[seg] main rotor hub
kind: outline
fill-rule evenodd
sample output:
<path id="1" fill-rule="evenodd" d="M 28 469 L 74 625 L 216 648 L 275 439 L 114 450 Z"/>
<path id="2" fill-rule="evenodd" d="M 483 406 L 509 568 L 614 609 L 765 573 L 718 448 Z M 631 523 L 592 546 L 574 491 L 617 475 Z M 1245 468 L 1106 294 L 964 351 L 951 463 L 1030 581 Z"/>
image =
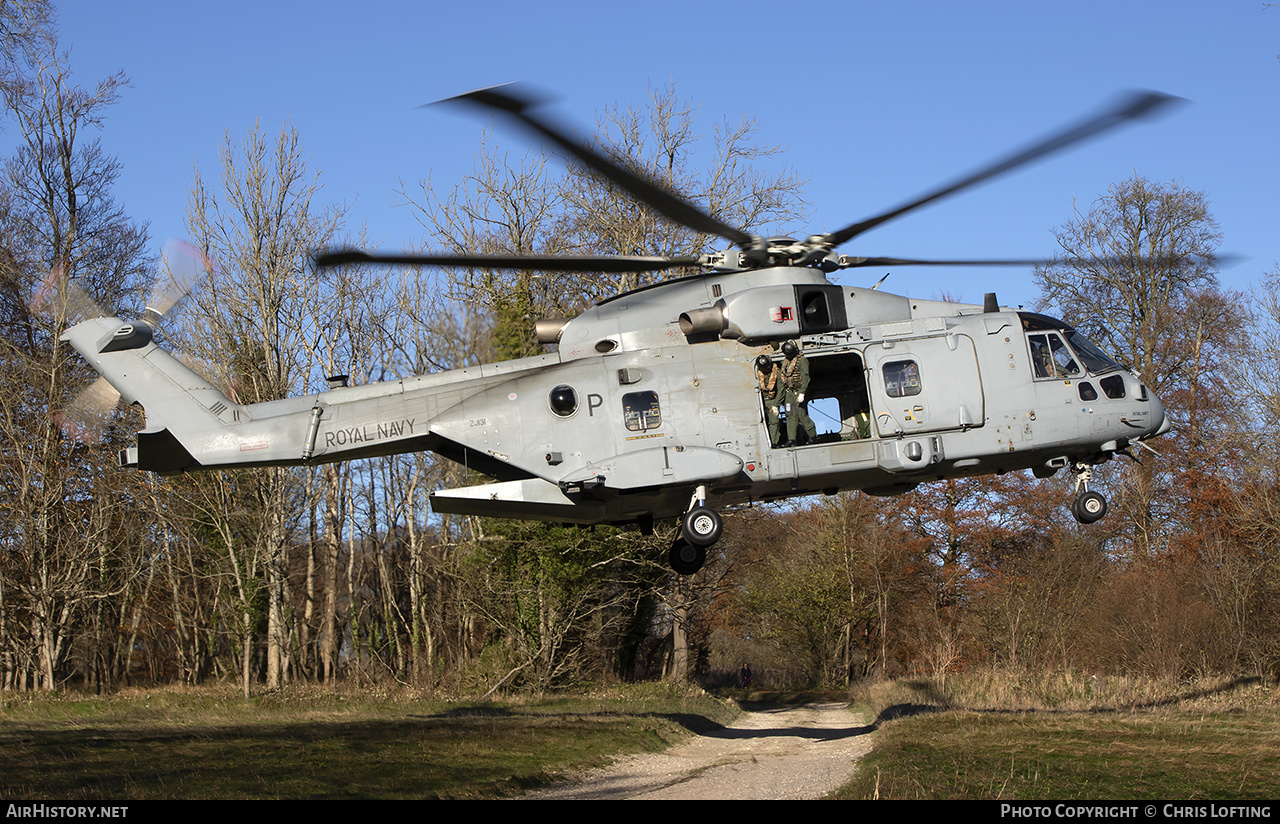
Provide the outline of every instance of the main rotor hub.
<path id="1" fill-rule="evenodd" d="M 747 248 L 731 249 L 703 256 L 701 260 L 702 264 L 720 271 L 735 271 L 780 266 L 821 268 L 824 272 L 831 272 L 839 268 L 838 256 L 834 253 L 825 235 L 813 235 L 801 241 L 785 236 L 778 236 L 767 238 L 755 238 L 753 244 Z"/>

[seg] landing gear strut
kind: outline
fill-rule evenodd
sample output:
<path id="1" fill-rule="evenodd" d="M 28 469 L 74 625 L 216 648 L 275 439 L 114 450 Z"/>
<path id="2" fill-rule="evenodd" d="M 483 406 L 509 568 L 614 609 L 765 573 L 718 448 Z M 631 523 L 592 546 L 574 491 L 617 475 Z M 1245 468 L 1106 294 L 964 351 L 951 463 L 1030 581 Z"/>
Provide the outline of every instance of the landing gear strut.
<path id="1" fill-rule="evenodd" d="M 669 560 L 673 569 L 680 574 L 689 575 L 696 573 L 705 564 L 706 550 L 721 537 L 723 529 L 723 518 L 714 510 L 706 506 L 706 486 L 699 485 L 693 495 L 689 507 L 681 519 L 681 534 L 674 542 L 669 553 Z"/>
<path id="2" fill-rule="evenodd" d="M 1092 472 L 1091 466 L 1077 462 L 1073 465 L 1072 470 L 1076 477 L 1076 496 L 1071 505 L 1071 512 L 1078 522 L 1085 524 L 1091 524 L 1101 519 L 1107 512 L 1107 503 L 1105 498 L 1101 493 L 1089 489 Z"/>

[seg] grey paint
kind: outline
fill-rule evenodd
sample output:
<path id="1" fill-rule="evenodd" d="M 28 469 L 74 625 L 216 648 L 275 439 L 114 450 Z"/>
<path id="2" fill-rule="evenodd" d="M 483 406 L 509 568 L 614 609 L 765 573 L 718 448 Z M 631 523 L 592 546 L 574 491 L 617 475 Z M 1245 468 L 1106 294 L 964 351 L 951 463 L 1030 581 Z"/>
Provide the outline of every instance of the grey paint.
<path id="1" fill-rule="evenodd" d="M 459 490 L 438 490 L 431 498 L 436 510 L 581 523 L 620 522 L 680 515 L 699 485 L 706 486 L 708 504 L 717 508 L 844 488 L 891 495 L 928 480 L 1044 467 L 1093 465 L 1167 428 L 1163 406 L 1133 375 L 1115 368 L 1126 390 L 1122 399 L 1081 400 L 1078 379 L 1036 379 L 1021 318 L 1015 311 L 983 312 L 982 307 L 909 299 L 853 286 L 838 289 L 848 327 L 801 337 L 816 380 L 809 394 L 839 410 L 831 442 L 777 450 L 769 444 L 751 362 L 767 345 L 798 334 L 794 288 L 830 284 L 816 268 L 778 267 L 672 281 L 607 300 L 564 324 L 557 353 L 260 404 L 237 405 L 143 336 L 133 349 L 106 346 L 125 323 L 115 318 L 93 319 L 68 330 L 64 337 L 127 398 L 144 406 L 148 423 L 128 461 L 165 473 L 229 467 L 320 463 L 434 449 L 498 478 L 498 482 Z M 719 336 L 681 332 L 680 314 L 717 309 L 727 317 Z M 887 387 L 886 370 L 915 363 L 919 383 L 906 389 Z M 568 416 L 553 411 L 549 394 L 559 386 L 571 387 L 578 403 Z M 870 437 L 855 438 L 858 391 L 870 402 Z M 597 354 L 600 341 L 612 342 L 613 351 Z"/>

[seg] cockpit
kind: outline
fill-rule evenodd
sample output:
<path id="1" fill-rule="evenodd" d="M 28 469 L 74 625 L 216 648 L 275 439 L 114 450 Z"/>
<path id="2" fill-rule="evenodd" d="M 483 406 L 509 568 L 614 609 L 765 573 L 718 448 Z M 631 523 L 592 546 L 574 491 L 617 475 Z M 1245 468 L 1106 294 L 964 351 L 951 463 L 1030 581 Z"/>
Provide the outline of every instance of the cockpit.
<path id="1" fill-rule="evenodd" d="M 1083 335 L 1063 322 L 1047 316 L 1031 313 L 1019 313 L 1023 327 L 1026 332 L 1035 376 L 1039 379 L 1068 379 L 1081 376 L 1086 372 L 1098 376 L 1119 370 L 1123 368 Z"/>
<path id="2" fill-rule="evenodd" d="M 1035 380 L 1056 380 L 1075 381 L 1081 401 L 1093 401 L 1099 399 L 1099 388 L 1105 397 L 1116 400 L 1126 397 L 1127 390 L 1123 367 L 1082 334 L 1062 321 L 1043 315 L 1032 313 L 1019 313 L 1026 335 Z M 1146 389 L 1139 384 L 1135 388 L 1139 398 L 1145 401 Z M 1090 381 L 1086 377 L 1097 379 L 1097 387 Z"/>

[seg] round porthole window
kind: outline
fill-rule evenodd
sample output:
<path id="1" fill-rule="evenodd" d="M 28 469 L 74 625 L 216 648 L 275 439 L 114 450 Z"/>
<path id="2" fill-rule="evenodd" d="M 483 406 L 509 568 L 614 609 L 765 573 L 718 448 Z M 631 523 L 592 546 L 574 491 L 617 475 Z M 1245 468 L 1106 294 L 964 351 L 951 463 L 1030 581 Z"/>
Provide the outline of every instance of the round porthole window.
<path id="1" fill-rule="evenodd" d="M 577 407 L 577 398 L 575 390 L 567 385 L 558 385 L 552 389 L 549 395 L 549 403 L 552 410 L 557 416 L 566 417 L 573 415 Z"/>

